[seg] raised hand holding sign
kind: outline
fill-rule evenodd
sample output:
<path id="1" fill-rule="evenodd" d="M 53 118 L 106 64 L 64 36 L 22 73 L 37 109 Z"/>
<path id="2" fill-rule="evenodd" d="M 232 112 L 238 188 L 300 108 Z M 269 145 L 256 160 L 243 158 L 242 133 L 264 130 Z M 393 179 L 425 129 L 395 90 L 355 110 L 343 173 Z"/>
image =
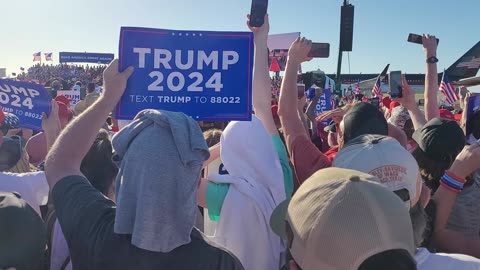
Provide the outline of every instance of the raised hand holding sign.
<path id="1" fill-rule="evenodd" d="M 33 83 L 18 81 L 0 79 L 0 106 L 3 110 L 3 111 L 15 114 L 20 120 L 19 126 L 25 128 L 36 130 L 41 130 L 42 116 L 43 112 L 49 115 L 51 110 L 51 97 L 47 90 L 43 86 Z"/>

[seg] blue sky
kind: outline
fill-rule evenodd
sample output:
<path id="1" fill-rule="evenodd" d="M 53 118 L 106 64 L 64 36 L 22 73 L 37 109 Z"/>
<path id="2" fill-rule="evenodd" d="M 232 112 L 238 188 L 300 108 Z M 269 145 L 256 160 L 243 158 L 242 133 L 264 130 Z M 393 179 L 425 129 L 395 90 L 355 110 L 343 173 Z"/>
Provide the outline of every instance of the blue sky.
<path id="1" fill-rule="evenodd" d="M 117 54 L 119 32 L 120 26 L 134 26 L 186 30 L 212 30 L 247 31 L 245 15 L 250 11 L 250 0 L 138 0 L 134 1 L 118 0 L 84 0 L 80 1 L 60 0 L 2 0 L 2 11 L 0 31 L 0 67 L 6 67 L 9 73 L 18 71 L 20 66 L 29 67 L 32 63 L 32 52 L 54 52 L 54 59 L 58 59 L 58 51 L 66 51 L 111 52 Z M 422 46 L 405 42 L 409 33 L 434 33 L 441 39 L 438 51 L 439 69 L 448 68 L 451 64 L 480 39 L 480 30 L 478 16 L 480 1 L 475 0 L 442 1 L 426 0 L 351 0 L 355 7 L 354 46 L 350 55 L 351 73 L 379 73 L 386 63 L 391 63 L 391 70 L 401 70 L 410 73 L 423 73 L 425 67 Z M 299 32 L 316 42 L 327 42 L 331 44 L 331 55 L 329 59 L 314 60 L 304 66 L 303 70 L 307 71 L 319 68 L 329 73 L 336 72 L 339 35 L 340 7 L 344 0 L 270 0 L 269 10 L 271 27 L 271 33 Z M 349 73 L 347 57 L 345 53 L 342 73 Z"/>

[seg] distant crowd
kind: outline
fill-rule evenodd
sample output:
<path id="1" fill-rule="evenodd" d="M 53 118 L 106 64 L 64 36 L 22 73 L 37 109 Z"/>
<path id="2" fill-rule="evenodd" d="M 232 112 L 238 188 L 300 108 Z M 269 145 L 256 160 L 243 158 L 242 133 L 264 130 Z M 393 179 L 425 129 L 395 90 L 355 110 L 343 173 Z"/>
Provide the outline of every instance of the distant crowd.
<path id="1" fill-rule="evenodd" d="M 100 83 L 103 81 L 103 72 L 106 66 L 102 65 L 89 66 L 89 65 L 84 66 L 65 64 L 52 65 L 40 64 L 36 64 L 17 76 L 17 79 L 25 81 L 33 81 L 49 87 L 52 81 L 61 79 L 63 85 L 63 89 L 71 89 L 78 80 L 85 85 L 91 82 Z"/>

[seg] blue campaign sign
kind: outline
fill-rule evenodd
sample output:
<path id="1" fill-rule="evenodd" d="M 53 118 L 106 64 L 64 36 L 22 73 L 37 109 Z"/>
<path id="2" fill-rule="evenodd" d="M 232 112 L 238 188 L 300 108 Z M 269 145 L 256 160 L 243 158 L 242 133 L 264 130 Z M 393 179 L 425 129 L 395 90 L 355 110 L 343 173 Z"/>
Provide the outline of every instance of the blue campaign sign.
<path id="1" fill-rule="evenodd" d="M 3 111 L 15 114 L 20 120 L 19 126 L 25 128 L 36 130 L 41 130 L 41 125 L 42 113 L 50 114 L 51 108 L 51 97 L 47 90 L 42 86 L 38 84 L 19 81 L 5 80 L 0 79 L 0 106 L 3 110 Z"/>
<path id="2" fill-rule="evenodd" d="M 59 55 L 59 59 L 60 63 L 88 63 L 105 64 L 109 64 L 114 58 L 114 54 L 108 53 L 98 53 L 76 52 L 60 52 Z"/>
<path id="3" fill-rule="evenodd" d="M 134 118 L 139 111 L 146 109 L 159 109 L 171 111 L 180 111 L 199 121 L 225 121 L 230 120 L 251 121 L 252 108 L 253 33 L 248 32 L 228 32 L 184 31 L 127 27 L 121 27 L 119 53 L 119 69 L 123 70 L 131 65 L 136 69 L 128 81 L 126 90 L 116 109 L 116 118 L 128 120 Z"/>
<path id="4" fill-rule="evenodd" d="M 331 93 L 330 89 L 324 89 L 322 95 L 319 100 L 315 108 L 315 116 L 317 116 L 322 113 L 327 111 L 331 110 L 331 101 L 330 103 L 331 97 Z"/>

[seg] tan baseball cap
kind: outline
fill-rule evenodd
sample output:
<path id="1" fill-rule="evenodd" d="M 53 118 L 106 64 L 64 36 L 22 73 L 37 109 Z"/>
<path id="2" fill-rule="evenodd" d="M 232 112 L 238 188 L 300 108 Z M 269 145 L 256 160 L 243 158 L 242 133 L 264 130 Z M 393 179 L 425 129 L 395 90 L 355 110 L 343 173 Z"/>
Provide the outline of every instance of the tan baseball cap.
<path id="1" fill-rule="evenodd" d="M 288 222 L 293 234 L 290 251 L 297 264 L 304 270 L 330 270 L 347 269 L 356 270 L 365 260 L 374 255 L 385 251 L 398 249 L 407 251 L 413 259 L 415 250 L 413 232 L 408 209 L 404 205 L 401 199 L 385 187 L 373 176 L 353 170 L 334 168 L 329 168 L 318 171 L 302 184 L 291 200 L 280 205 L 276 208 L 271 218 L 272 230 L 281 236 L 285 238 L 285 222 Z"/>

